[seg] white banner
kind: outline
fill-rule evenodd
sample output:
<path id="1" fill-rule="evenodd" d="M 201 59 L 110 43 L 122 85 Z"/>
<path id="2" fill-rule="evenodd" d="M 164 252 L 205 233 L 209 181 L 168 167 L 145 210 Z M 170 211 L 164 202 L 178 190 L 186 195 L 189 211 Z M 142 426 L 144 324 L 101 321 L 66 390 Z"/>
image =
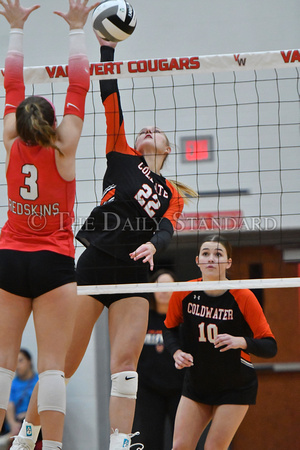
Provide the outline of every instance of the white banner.
<path id="1" fill-rule="evenodd" d="M 138 76 L 152 77 L 157 76 L 182 74 L 191 73 L 214 73 L 219 72 L 257 70 L 281 68 L 300 66 L 300 49 L 251 53 L 241 53 L 221 55 L 200 56 L 182 57 L 121 61 L 90 63 L 90 69 L 91 79 L 108 79 L 131 78 Z M 25 83 L 30 83 L 34 84 L 39 83 L 60 82 L 68 78 L 68 65 L 51 65 L 42 67 L 30 67 L 24 68 L 24 75 Z M 4 69 L 1 69 L 0 76 L 0 84 L 3 84 L 4 74 Z"/>

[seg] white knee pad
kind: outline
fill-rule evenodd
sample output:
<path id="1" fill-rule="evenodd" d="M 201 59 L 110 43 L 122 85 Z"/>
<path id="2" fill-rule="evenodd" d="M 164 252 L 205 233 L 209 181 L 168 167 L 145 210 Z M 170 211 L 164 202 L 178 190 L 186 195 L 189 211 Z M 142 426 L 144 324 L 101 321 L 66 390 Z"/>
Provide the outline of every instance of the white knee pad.
<path id="1" fill-rule="evenodd" d="M 49 371 L 42 372 L 39 376 L 38 404 L 38 412 L 47 411 L 49 410 L 54 411 L 62 412 L 64 415 L 66 412 L 66 387 L 65 383 L 64 372 L 56 370 L 47 370 Z"/>
<path id="2" fill-rule="evenodd" d="M 14 372 L 5 368 L 0 368 L 0 408 L 6 410 L 8 405 L 10 394 L 12 381 L 14 376 Z"/>
<path id="3" fill-rule="evenodd" d="M 133 371 L 126 371 L 117 373 L 111 375 L 112 384 L 111 389 L 111 396 L 121 397 L 125 397 L 135 399 L 137 398 L 138 376 L 137 372 Z"/>

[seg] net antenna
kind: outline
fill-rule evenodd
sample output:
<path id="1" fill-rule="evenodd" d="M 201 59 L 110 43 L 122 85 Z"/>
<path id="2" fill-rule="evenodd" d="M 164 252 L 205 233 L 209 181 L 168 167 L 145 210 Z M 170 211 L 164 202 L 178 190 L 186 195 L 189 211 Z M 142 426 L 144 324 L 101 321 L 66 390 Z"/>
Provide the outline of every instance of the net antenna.
<path id="1" fill-rule="evenodd" d="M 84 127 L 77 154 L 77 187 L 74 232 L 78 230 L 101 197 L 103 176 L 106 166 L 104 151 L 106 139 L 105 115 L 99 96 L 99 79 L 118 78 L 128 141 L 132 146 L 137 132 L 147 123 L 159 124 L 175 146 L 163 171 L 164 175 L 189 185 L 200 194 L 184 210 L 173 239 L 180 259 L 181 244 L 185 239 L 194 240 L 196 253 L 201 239 L 208 233 L 222 233 L 238 247 L 253 238 L 259 246 L 271 242 L 281 248 L 297 252 L 300 247 L 300 196 L 299 173 L 300 166 L 299 137 L 299 77 L 300 55 L 298 49 L 268 52 L 165 58 L 95 63 L 90 64 L 91 86 L 87 99 Z M 68 76 L 66 65 L 50 65 L 42 67 L 28 67 L 24 69 L 26 95 L 42 95 L 51 99 L 56 106 L 58 121 L 62 118 Z M 282 277 L 279 269 L 277 278 L 201 283 L 201 289 L 246 288 L 300 287 L 300 277 Z M 160 291 L 182 291 L 198 288 L 198 284 L 181 282 L 163 286 L 151 283 L 143 285 L 95 286 L 78 287 L 79 294 Z M 0 226 L 4 224 L 6 216 L 5 154 L 1 151 L 0 164 Z M 2 69 L 0 73 L 0 106 L 3 112 L 5 98 Z M 76 258 L 82 253 L 83 247 L 76 243 Z M 2 132 L 3 119 L 0 119 L 0 127 Z"/>

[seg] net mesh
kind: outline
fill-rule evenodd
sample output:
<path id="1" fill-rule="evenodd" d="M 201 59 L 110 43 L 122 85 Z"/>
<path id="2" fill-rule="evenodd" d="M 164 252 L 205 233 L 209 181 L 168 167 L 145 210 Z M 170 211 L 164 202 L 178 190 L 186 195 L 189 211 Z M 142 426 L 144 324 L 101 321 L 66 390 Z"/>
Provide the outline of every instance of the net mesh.
<path id="1" fill-rule="evenodd" d="M 78 231 L 93 207 L 98 204 L 102 193 L 102 181 L 106 166 L 105 152 L 106 130 L 104 110 L 100 100 L 98 79 L 118 78 L 128 143 L 132 146 L 137 132 L 146 125 L 155 124 L 165 131 L 173 145 L 173 149 L 163 170 L 163 175 L 189 185 L 199 194 L 184 210 L 172 243 L 179 260 L 184 241 L 193 241 L 196 254 L 202 234 L 222 231 L 236 247 L 246 245 L 250 235 L 259 248 L 269 242 L 282 248 L 299 246 L 300 211 L 299 207 L 300 191 L 299 175 L 300 163 L 299 140 L 299 59 L 295 50 L 273 52 L 160 59 L 91 64 L 91 87 L 87 97 L 85 122 L 77 154 L 77 185 L 74 232 Z M 62 118 L 66 90 L 67 74 L 66 65 L 25 68 L 26 95 L 37 94 L 50 98 L 56 106 L 58 121 Z M 300 287 L 299 277 L 286 277 L 279 266 L 273 279 L 242 280 L 230 281 L 230 287 Z M 79 287 L 79 293 L 112 292 L 142 292 L 158 290 L 158 285 L 142 285 Z M 5 155 L 2 150 L 0 164 L 0 222 L 2 226 L 6 219 Z M 3 69 L 0 75 L 0 109 L 4 110 Z M 174 283 L 171 290 L 187 290 L 185 284 Z M 76 259 L 84 248 L 76 242 Z M 227 287 L 229 282 L 216 282 L 220 288 Z M 216 289 L 214 284 L 206 289 Z"/>

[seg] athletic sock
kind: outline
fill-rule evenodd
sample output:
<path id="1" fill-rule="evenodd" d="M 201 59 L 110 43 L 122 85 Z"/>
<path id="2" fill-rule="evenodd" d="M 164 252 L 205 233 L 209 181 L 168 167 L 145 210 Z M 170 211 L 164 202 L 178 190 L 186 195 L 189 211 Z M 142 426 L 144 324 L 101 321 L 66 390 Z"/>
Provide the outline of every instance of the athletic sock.
<path id="1" fill-rule="evenodd" d="M 19 435 L 21 437 L 28 437 L 32 439 L 34 443 L 36 443 L 41 427 L 40 425 L 36 425 L 36 426 L 28 422 L 24 419 L 22 423 L 21 430 L 20 428 Z"/>
<path id="2" fill-rule="evenodd" d="M 62 443 L 60 442 L 47 440 L 43 440 L 42 443 L 42 450 L 62 450 Z"/>

